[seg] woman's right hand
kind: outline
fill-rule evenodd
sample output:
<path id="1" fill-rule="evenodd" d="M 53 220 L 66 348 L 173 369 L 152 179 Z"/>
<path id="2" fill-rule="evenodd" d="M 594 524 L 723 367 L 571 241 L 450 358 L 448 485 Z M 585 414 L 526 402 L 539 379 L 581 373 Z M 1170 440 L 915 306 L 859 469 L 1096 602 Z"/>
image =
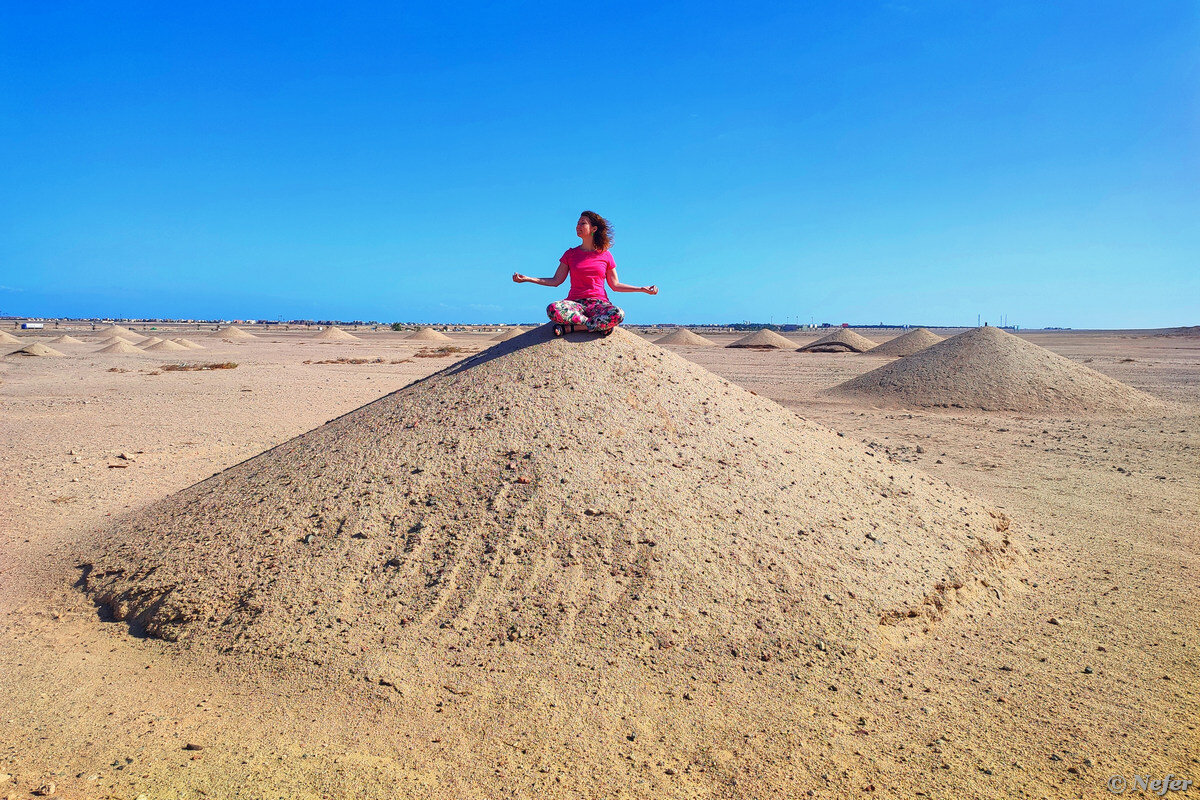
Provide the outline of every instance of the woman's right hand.
<path id="1" fill-rule="evenodd" d="M 526 276 L 520 274 L 515 271 L 512 276 L 512 280 L 516 283 L 521 283 L 527 280 Z"/>

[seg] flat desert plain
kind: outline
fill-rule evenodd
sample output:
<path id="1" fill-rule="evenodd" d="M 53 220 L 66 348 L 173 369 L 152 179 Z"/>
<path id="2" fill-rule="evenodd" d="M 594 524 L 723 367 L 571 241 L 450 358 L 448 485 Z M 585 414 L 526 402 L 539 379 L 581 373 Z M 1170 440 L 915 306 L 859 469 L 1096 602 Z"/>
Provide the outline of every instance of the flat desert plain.
<path id="1" fill-rule="evenodd" d="M 1139 332 L 1031 332 L 1021 337 L 1159 400 L 1136 413 L 985 412 L 968 408 L 895 408 L 825 393 L 830 387 L 892 361 L 879 355 L 656 345 L 624 329 L 605 340 L 550 340 L 541 328 L 486 351 L 494 333 L 452 333 L 449 345 L 386 331 L 350 331 L 359 341 L 278 330 L 244 340 L 197 328 L 136 333 L 187 338 L 205 350 L 102 353 L 99 334 L 81 327 L 22 335 L 63 355 L 0 357 L 0 797 L 215 798 L 1108 797 L 1111 776 L 1200 779 L 1200 339 Z M 233 363 L 226 369 L 165 369 Z M 49 341 L 66 332 L 84 343 Z"/>

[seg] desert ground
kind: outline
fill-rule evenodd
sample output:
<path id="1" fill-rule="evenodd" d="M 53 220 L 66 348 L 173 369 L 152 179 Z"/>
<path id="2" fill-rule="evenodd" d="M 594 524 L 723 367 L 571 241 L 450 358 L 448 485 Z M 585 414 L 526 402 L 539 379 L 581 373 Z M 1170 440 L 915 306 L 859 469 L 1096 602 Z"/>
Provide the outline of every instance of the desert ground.
<path id="1" fill-rule="evenodd" d="M 84 343 L 50 344 L 62 357 L 0 357 L 0 798 L 392 798 L 1110 797 L 1110 776 L 1200 777 L 1200 338 L 1133 331 L 1022 332 L 1021 338 L 1147 393 L 1158 403 L 1135 413 L 987 412 L 965 408 L 895 408 L 826 394 L 826 389 L 892 361 L 882 355 L 655 345 L 623 329 L 602 344 L 513 339 L 502 355 L 479 357 L 495 332 L 450 332 L 451 343 L 406 340 L 407 333 L 354 330 L 358 340 L 317 339 L 313 330 L 275 330 L 242 340 L 199 326 L 136 334 L 187 337 L 205 350 L 105 354 L 91 326 L 13 333 L 29 344 L 69 333 Z M 239 551 L 237 525 L 279 496 L 279 474 L 294 462 L 312 471 L 283 478 L 306 504 L 332 510 L 401 501 L 390 531 L 367 527 L 353 537 L 412 583 L 373 584 L 386 565 L 362 562 L 349 535 L 314 555 L 342 533 L 315 521 L 312 536 L 294 537 L 293 509 L 277 509 L 279 552 Z M 287 605 L 265 601 L 254 619 L 221 610 L 258 570 L 265 595 L 313 606 L 292 631 Z M 494 519 L 513 520 L 501 553 L 470 550 L 469 531 Z M 389 488 L 324 501 L 323 467 L 332 474 Z M 526 370 L 490 393 L 477 377 L 508 364 Z M 178 615 L 160 614 L 173 589 L 154 582 L 179 569 Z M 657 465 L 616 487 L 600 485 L 624 465 Z M 187 527 L 185 512 L 198 506 L 215 521 Z M 456 386 L 472 393 L 474 408 L 455 407 Z M 155 603 L 141 608 L 137 586 L 153 587 Z M 932 588 L 942 569 L 961 578 Z M 798 348 L 818 334 L 787 334 Z M 290 440 L 334 421 L 314 439 Z M 578 366 L 607 359 L 595 376 Z M 348 576 L 325 574 L 344 558 Z M 408 387 L 373 410 L 357 409 Z"/>

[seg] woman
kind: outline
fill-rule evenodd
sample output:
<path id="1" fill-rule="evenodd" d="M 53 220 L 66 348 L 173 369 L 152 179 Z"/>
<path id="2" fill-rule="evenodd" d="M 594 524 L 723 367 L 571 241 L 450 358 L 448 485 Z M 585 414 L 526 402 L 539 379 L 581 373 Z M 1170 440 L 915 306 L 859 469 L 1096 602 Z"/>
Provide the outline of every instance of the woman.
<path id="1" fill-rule="evenodd" d="M 535 278 L 516 273 L 511 278 L 518 283 L 528 282 L 553 287 L 561 285 L 570 276 L 571 288 L 567 298 L 550 304 L 546 309 L 557 337 L 581 329 L 607 336 L 624 318 L 624 312 L 610 303 L 604 287 L 605 280 L 612 290 L 618 292 L 643 292 L 655 296 L 658 292 L 657 286 L 639 287 L 620 283 L 616 272 L 615 263 L 609 251 L 612 239 L 611 227 L 607 220 L 592 211 L 583 211 L 577 223 L 576 234 L 582 241 L 580 246 L 568 249 L 561 258 L 555 275 L 551 278 Z"/>

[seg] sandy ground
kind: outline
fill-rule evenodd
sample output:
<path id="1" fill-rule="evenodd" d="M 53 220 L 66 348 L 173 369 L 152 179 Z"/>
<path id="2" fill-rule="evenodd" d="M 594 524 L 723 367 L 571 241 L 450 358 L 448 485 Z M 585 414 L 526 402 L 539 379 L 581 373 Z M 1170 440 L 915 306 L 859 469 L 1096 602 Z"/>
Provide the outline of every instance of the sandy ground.
<path id="1" fill-rule="evenodd" d="M 773 666 L 703 669 L 672 659 L 542 665 L 542 673 L 522 676 L 523 695 L 543 698 L 483 725 L 488 764 L 459 728 L 475 697 L 517 679 L 476 673 L 464 662 L 459 685 L 332 683 L 322 673 L 278 660 L 229 656 L 131 636 L 126 626 L 104 621 L 78 588 L 77 544 L 110 517 L 161 498 L 450 364 L 457 357 L 403 343 L 400 333 L 360 333 L 363 343 L 317 343 L 302 332 L 280 332 L 255 342 L 225 343 L 209 331 L 181 333 L 209 348 L 189 354 L 95 355 L 96 345 L 61 345 L 66 358 L 0 358 L 0 690 L 0 797 L 25 798 L 43 786 L 62 797 L 772 797 L 1108 797 L 1108 777 L 1167 774 L 1200 780 L 1198 630 L 1200 611 L 1200 341 L 1119 333 L 1031 333 L 1027 339 L 1172 403 L 1167 411 L 1143 418 L 901 412 L 832 401 L 819 391 L 884 363 L 880 357 L 681 347 L 673 351 L 854 441 L 904 469 L 919 469 L 973 493 L 1011 517 L 1013 537 L 1027 554 L 998 610 L 964 619 L 872 659 L 824 653 L 800 671 Z M 163 372 L 162 364 L 237 361 L 236 369 Z M 455 345 L 475 352 L 489 336 L 454 333 Z M 741 708 L 736 725 L 722 723 L 721 710 Z M 584 696 L 563 688 L 592 681 Z M 304 363 L 365 358 L 369 363 Z"/>

